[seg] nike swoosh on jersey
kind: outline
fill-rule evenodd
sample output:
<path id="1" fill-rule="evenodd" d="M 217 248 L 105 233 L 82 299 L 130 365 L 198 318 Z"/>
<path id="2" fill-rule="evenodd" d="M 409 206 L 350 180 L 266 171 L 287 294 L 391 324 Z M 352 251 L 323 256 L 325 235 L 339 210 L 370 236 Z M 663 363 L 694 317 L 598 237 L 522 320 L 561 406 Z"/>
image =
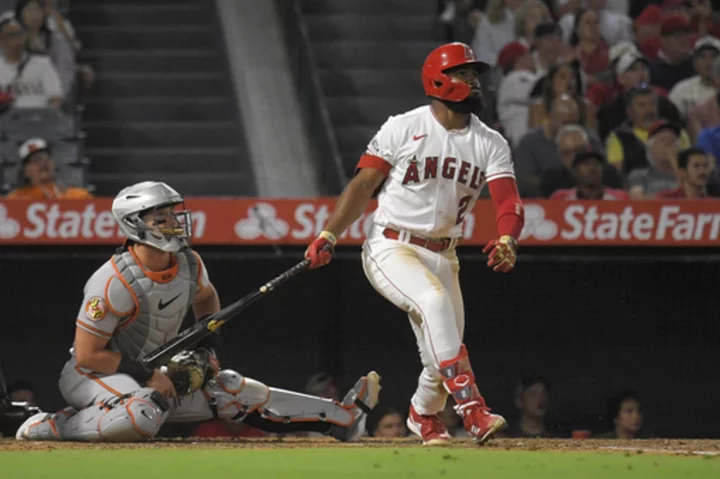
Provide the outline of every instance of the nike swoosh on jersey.
<path id="1" fill-rule="evenodd" d="M 419 135 L 413 136 L 413 140 L 415 140 L 416 141 L 428 136 L 428 134 L 422 134 L 424 135 Z"/>
<path id="2" fill-rule="evenodd" d="M 161 310 L 165 309 L 168 306 L 182 295 L 182 293 L 179 293 L 179 294 L 172 298 L 164 304 L 162 299 L 159 300 L 158 305 L 158 309 Z"/>

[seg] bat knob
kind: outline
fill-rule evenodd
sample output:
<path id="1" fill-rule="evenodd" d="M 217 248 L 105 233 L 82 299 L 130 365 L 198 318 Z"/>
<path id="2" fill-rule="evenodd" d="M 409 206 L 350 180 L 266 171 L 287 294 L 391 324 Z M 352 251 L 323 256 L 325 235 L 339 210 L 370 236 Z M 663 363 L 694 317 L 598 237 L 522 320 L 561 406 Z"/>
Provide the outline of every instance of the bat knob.
<path id="1" fill-rule="evenodd" d="M 262 285 L 264 286 L 260 287 L 260 292 L 262 293 L 266 293 L 268 291 L 268 287 L 266 285 Z"/>

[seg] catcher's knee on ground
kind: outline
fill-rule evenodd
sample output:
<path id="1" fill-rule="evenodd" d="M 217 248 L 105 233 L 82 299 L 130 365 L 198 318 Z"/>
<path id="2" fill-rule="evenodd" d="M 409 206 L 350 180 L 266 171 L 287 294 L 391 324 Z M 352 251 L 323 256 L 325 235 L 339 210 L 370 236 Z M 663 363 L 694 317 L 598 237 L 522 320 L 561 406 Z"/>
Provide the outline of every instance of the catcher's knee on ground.
<path id="1" fill-rule="evenodd" d="M 167 415 L 169 404 L 159 393 L 150 388 L 142 388 L 133 393 L 85 408 L 73 413 L 62 412 L 54 414 L 41 413 L 30 418 L 19 429 L 16 438 L 23 440 L 58 440 L 118 442 L 137 441 L 153 438 L 157 434 Z"/>

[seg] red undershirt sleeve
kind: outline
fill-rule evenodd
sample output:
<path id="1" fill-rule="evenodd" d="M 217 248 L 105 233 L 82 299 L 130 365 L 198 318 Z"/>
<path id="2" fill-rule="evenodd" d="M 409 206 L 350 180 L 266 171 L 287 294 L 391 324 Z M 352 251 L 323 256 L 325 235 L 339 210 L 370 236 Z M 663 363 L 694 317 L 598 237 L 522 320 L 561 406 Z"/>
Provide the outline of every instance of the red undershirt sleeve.
<path id="1" fill-rule="evenodd" d="M 374 168 L 379 170 L 384 173 L 385 177 L 387 177 L 392 167 L 390 163 L 384 159 L 378 156 L 366 153 L 361 156 L 361 157 L 356 167 L 355 173 L 356 172 L 363 168 L 368 167 Z"/>
<path id="2" fill-rule="evenodd" d="M 499 236 L 508 235 L 516 239 L 520 236 L 524 223 L 524 209 L 518 191 L 516 183 L 514 178 L 504 177 L 489 181 L 488 186 L 492 201 L 496 211 L 497 227 Z"/>

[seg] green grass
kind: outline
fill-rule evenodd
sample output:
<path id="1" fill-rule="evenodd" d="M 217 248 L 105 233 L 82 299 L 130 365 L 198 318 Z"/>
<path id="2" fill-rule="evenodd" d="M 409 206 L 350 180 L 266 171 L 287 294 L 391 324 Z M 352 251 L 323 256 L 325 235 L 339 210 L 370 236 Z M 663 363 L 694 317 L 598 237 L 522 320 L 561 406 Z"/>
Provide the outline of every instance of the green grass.
<path id="1" fill-rule="evenodd" d="M 408 449 L 377 448 L 319 448 L 309 449 L 215 449 L 60 450 L 0 452 L 0 477 L 17 479 L 57 479 L 68 478 L 119 479 L 152 478 L 195 479 L 208 478 L 219 479 L 334 478 L 482 478 L 494 479 L 513 478 L 580 478 L 584 479 L 603 478 L 654 478 L 720 478 L 720 457 L 657 456 L 615 453 L 546 452 L 435 449 L 418 448 Z"/>

